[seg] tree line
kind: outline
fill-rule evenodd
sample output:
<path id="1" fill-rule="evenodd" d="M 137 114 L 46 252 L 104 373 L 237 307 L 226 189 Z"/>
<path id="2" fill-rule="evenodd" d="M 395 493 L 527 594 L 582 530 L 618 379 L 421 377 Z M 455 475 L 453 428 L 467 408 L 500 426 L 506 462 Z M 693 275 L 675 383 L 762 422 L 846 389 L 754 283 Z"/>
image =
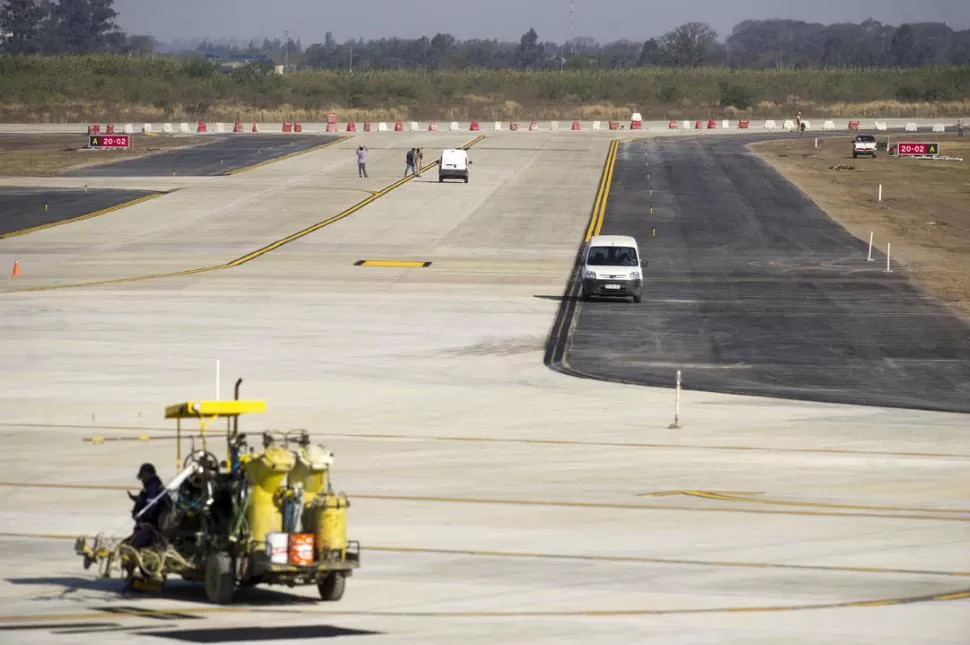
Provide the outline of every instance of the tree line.
<path id="1" fill-rule="evenodd" d="M 424 69 L 431 70 L 496 69 L 547 70 L 620 69 L 642 67 L 690 67 L 719 66 L 754 69 L 777 68 L 848 68 L 970 66 L 970 30 L 954 30 L 943 23 L 921 23 L 892 26 L 873 20 L 829 25 L 792 20 L 748 20 L 738 23 L 723 41 L 708 23 L 688 22 L 659 37 L 642 41 L 624 40 L 602 43 L 590 38 L 576 38 L 563 43 L 543 41 L 532 27 L 516 43 L 485 39 L 459 40 L 447 32 L 413 39 L 391 38 L 337 42 L 332 33 L 326 33 L 322 41 L 304 47 L 299 40 L 265 39 L 261 42 L 199 42 L 166 47 L 149 35 L 128 35 L 118 28 L 112 0 L 3 0 L 0 4 L 0 52 L 8 54 L 75 54 L 101 52 L 137 55 L 164 53 L 179 55 L 258 56 L 299 69 L 362 70 Z"/>

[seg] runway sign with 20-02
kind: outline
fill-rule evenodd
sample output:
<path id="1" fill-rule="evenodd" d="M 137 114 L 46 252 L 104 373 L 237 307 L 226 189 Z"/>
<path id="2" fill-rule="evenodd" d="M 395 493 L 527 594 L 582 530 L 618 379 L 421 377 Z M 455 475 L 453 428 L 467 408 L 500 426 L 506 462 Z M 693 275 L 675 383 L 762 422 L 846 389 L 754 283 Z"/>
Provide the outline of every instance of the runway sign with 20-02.
<path id="1" fill-rule="evenodd" d="M 106 148 L 110 149 L 119 148 L 130 148 L 131 141 L 130 136 L 125 134 L 117 135 L 110 134 L 108 135 L 93 134 L 89 136 L 88 148 Z"/>
<path id="2" fill-rule="evenodd" d="M 927 156 L 940 154 L 940 143 L 912 142 L 898 143 L 897 151 L 900 156 Z"/>

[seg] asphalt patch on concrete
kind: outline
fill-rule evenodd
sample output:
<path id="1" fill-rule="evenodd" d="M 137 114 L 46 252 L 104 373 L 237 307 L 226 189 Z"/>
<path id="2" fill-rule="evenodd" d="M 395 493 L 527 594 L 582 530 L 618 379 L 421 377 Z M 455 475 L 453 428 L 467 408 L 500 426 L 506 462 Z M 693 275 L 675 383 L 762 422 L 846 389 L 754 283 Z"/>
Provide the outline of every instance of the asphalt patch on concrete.
<path id="1" fill-rule="evenodd" d="M 634 235 L 648 263 L 642 304 L 619 301 L 578 302 L 578 268 L 574 270 L 547 348 L 546 361 L 551 367 L 578 376 L 650 386 L 673 387 L 677 370 L 683 370 L 684 389 L 840 403 L 961 412 L 970 412 L 970 324 L 912 285 L 901 267 L 885 272 L 885 256 L 873 250 L 874 262 L 867 262 L 868 244 L 852 236 L 768 165 L 744 149 L 752 139 L 666 139 L 622 144 L 618 155 L 602 233 Z"/>
<path id="2" fill-rule="evenodd" d="M 67 188 L 30 188 L 2 187 L 0 191 L 0 237 L 35 227 L 49 225 L 94 213 L 110 208 L 156 193 L 152 191 L 101 189 Z"/>
<path id="3" fill-rule="evenodd" d="M 230 643 L 334 638 L 348 636 L 380 635 L 378 632 L 324 625 L 283 626 L 269 627 L 252 627 L 220 628 L 143 632 L 140 635 L 193 643 Z"/>
<path id="4" fill-rule="evenodd" d="M 322 146 L 336 140 L 338 136 L 316 135 L 265 135 L 241 133 L 226 135 L 213 135 L 213 142 L 176 150 L 164 151 L 133 159 L 65 171 L 62 176 L 89 177 L 144 177 L 167 176 L 214 176 L 225 175 L 237 170 Z"/>

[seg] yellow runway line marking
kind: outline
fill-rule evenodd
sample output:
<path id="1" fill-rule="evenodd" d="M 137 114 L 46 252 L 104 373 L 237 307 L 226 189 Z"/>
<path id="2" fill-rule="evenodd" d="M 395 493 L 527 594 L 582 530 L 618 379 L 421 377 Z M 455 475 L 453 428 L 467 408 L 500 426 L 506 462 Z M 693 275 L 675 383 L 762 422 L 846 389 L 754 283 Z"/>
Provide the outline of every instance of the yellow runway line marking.
<path id="1" fill-rule="evenodd" d="M 840 517 L 860 519 L 908 520 L 970 523 L 970 517 L 959 517 L 947 515 L 948 513 L 959 514 L 964 511 L 945 511 L 939 508 L 924 512 L 944 513 L 944 515 L 921 515 L 882 513 L 857 513 L 814 510 L 794 510 L 751 508 L 675 506 L 674 505 L 583 502 L 548 500 L 529 500 L 469 497 L 372 495 L 353 493 L 354 499 L 365 500 L 465 504 L 522 506 L 558 508 L 575 508 L 608 510 L 659 511 L 777 515 L 812 517 Z"/>
<path id="2" fill-rule="evenodd" d="M 233 170 L 228 171 L 224 176 L 230 176 L 258 168 L 277 162 L 293 158 L 310 152 L 317 151 L 345 142 L 351 138 L 349 135 L 341 136 L 334 140 L 309 148 L 301 150 L 278 157 L 259 162 Z"/>
<path id="3" fill-rule="evenodd" d="M 226 263 L 173 272 L 135 276 L 86 282 L 62 284 L 4 290 L 0 293 L 18 293 L 51 291 L 64 289 L 124 284 L 165 278 L 184 277 L 237 267 L 256 259 L 285 245 L 308 235 L 348 217 L 373 202 L 412 180 L 413 175 L 398 180 L 392 184 L 374 193 L 340 213 L 275 241 Z M 480 135 L 461 148 L 467 150 L 485 138 Z M 426 170 L 435 166 L 439 162 L 435 161 L 427 165 Z"/>
<path id="4" fill-rule="evenodd" d="M 429 261 L 406 261 L 384 260 L 360 260 L 354 263 L 355 266 L 374 267 L 397 268 L 427 268 L 433 263 Z"/>
<path id="5" fill-rule="evenodd" d="M 670 449 L 786 453 L 823 454 L 835 454 L 855 456 L 932 458 L 970 460 L 970 454 L 954 453 L 939 453 L 908 451 L 895 452 L 829 448 L 792 448 L 776 447 L 679 444 L 612 441 L 594 441 L 555 439 L 501 438 L 491 437 L 410 435 L 379 433 L 329 433 L 328 436 L 341 438 L 414 441 L 524 444 L 553 446 L 639 448 L 644 449 Z M 88 428 L 91 426 L 76 426 L 80 428 Z"/>
<path id="6" fill-rule="evenodd" d="M 139 204 L 146 201 L 157 198 L 168 193 L 158 192 L 140 197 L 96 211 L 74 217 L 45 224 L 0 235 L 0 239 L 7 239 L 32 233 L 97 217 Z"/>
<path id="7" fill-rule="evenodd" d="M 550 500 L 533 500 L 467 497 L 398 495 L 383 495 L 360 493 L 349 493 L 355 499 L 394 502 L 405 502 L 511 506 L 613 510 L 752 514 L 815 517 L 831 517 L 956 522 L 970 523 L 970 519 L 965 510 L 925 509 L 899 509 L 902 513 L 891 513 L 892 507 L 881 507 L 882 513 L 868 512 L 851 513 L 820 510 L 798 510 L 722 507 L 680 506 L 661 504 L 641 504 L 598 502 L 585 502 Z M 0 481 L 0 487 L 20 488 L 111 490 L 130 490 L 128 486 L 105 484 L 46 483 Z M 935 513 L 939 515 L 921 515 L 903 514 L 912 512 Z"/>
<path id="8" fill-rule="evenodd" d="M 596 198 L 594 203 L 593 214 L 586 232 L 585 241 L 589 242 L 594 235 L 598 235 L 601 230 L 610 188 L 612 181 L 616 157 L 620 141 L 615 139 L 610 142 L 609 149 L 602 173 Z"/>
<path id="9" fill-rule="evenodd" d="M 688 491 L 681 491 L 682 495 L 720 501 L 729 501 L 734 502 L 819 508 L 825 508 L 855 510 L 947 513 L 964 514 L 970 514 L 970 509 L 920 508 L 880 505 L 861 505 L 823 502 L 814 502 L 791 500 L 785 500 L 750 497 L 740 493 L 732 494 L 725 492 L 692 490 Z"/>
<path id="10" fill-rule="evenodd" d="M 720 568 L 784 569 L 788 570 L 842 573 L 855 573 L 970 578 L 970 571 L 954 571 L 881 567 L 872 567 L 737 561 L 703 560 L 680 558 L 658 558 L 643 556 L 602 555 L 468 549 L 454 549 L 408 546 L 368 545 L 361 548 L 366 551 L 393 553 L 517 559 L 583 561 L 611 563 L 684 566 Z M 27 539 L 76 540 L 77 535 L 43 533 L 22 533 L 0 532 L 0 537 Z M 961 594 L 952 594 L 956 598 Z"/>

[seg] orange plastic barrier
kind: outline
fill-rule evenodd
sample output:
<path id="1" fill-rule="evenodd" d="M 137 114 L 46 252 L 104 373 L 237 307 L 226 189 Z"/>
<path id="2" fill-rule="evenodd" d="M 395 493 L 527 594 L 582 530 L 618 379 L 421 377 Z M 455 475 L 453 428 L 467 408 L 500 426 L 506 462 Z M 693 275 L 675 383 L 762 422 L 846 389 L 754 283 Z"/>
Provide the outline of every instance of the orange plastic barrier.
<path id="1" fill-rule="evenodd" d="M 478 121 L 472 121 L 470 124 L 470 131 L 480 131 L 480 125 Z"/>
<path id="2" fill-rule="evenodd" d="M 738 128 L 741 129 L 748 129 L 749 127 L 749 120 L 739 120 L 738 124 Z"/>
<path id="3" fill-rule="evenodd" d="M 287 133 L 293 132 L 292 131 L 292 123 L 290 122 L 284 122 L 282 125 L 282 132 Z"/>
<path id="4" fill-rule="evenodd" d="M 199 121 L 197 125 L 197 133 L 207 133 L 207 124 L 203 121 Z M 113 131 L 113 125 L 110 130 Z"/>
<path id="5" fill-rule="evenodd" d="M 707 125 L 707 129 L 716 129 L 717 127 L 717 121 L 712 119 L 708 121 Z"/>
<path id="6" fill-rule="evenodd" d="M 670 120 L 668 124 L 668 129 L 679 129 L 679 122 L 674 120 Z"/>
<path id="7" fill-rule="evenodd" d="M 573 121 L 571 126 L 571 130 L 576 131 L 581 130 L 581 126 L 579 121 Z"/>

